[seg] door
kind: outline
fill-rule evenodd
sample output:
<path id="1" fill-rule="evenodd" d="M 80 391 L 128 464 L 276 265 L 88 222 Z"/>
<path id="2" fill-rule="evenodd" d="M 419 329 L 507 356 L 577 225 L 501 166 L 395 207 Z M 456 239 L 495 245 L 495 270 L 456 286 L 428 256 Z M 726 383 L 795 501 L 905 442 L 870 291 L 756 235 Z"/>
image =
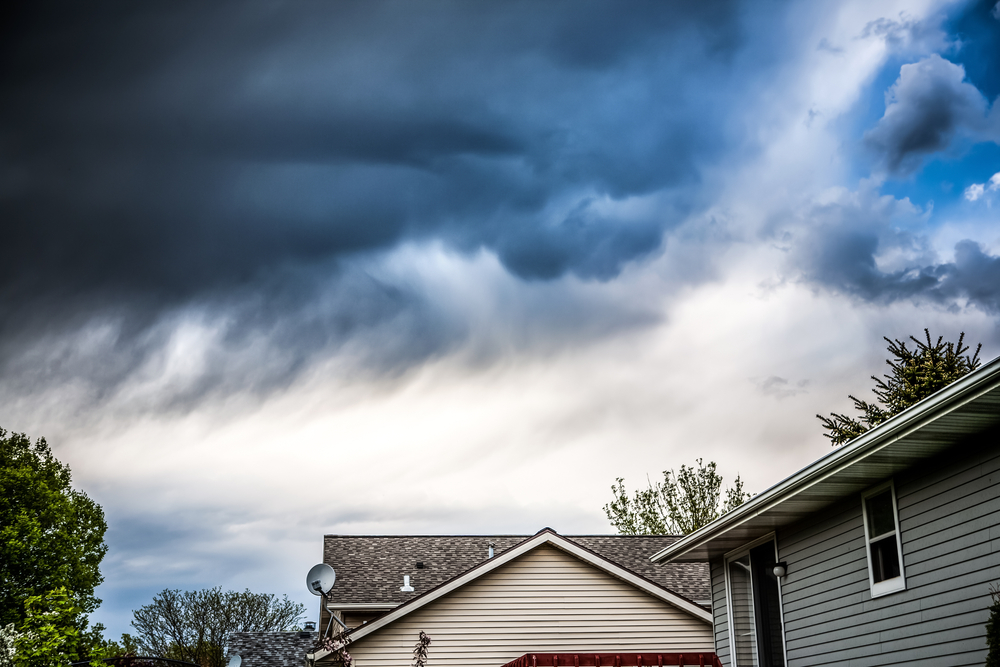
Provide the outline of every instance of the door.
<path id="1" fill-rule="evenodd" d="M 785 667 L 779 584 L 773 568 L 777 561 L 774 540 L 769 540 L 729 559 L 727 565 L 727 581 L 730 607 L 732 652 L 736 667 Z"/>

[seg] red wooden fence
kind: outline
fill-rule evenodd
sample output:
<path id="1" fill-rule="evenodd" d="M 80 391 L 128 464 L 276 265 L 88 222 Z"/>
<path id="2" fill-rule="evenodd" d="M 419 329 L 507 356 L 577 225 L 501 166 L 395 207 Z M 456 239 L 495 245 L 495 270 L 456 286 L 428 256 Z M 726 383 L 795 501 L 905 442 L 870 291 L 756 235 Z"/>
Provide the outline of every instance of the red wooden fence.
<path id="1" fill-rule="evenodd" d="M 669 666 L 692 667 L 722 667 L 722 663 L 714 653 L 529 653 L 505 664 L 503 667 L 653 667 Z"/>

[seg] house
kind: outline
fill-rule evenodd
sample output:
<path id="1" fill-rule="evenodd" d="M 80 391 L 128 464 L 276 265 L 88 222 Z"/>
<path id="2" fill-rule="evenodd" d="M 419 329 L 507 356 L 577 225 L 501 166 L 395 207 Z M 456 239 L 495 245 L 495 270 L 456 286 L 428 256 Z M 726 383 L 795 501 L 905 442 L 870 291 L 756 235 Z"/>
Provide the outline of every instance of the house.
<path id="1" fill-rule="evenodd" d="M 996 359 L 782 481 L 735 510 L 664 548 L 651 558 L 656 563 L 710 562 L 715 651 L 726 667 L 768 666 L 983 665 L 986 656 L 985 629 L 990 602 L 989 587 L 1000 579 L 1000 361 Z"/>
<path id="2" fill-rule="evenodd" d="M 707 656 L 705 665 L 714 660 L 707 569 L 703 563 L 685 563 L 663 567 L 651 564 L 649 557 L 678 538 L 663 536 L 562 536 L 547 528 L 532 536 L 325 536 L 324 561 L 336 568 L 337 581 L 321 617 L 321 629 L 325 629 L 331 612 L 351 628 L 349 650 L 357 667 L 411 664 L 413 649 L 421 630 L 431 637 L 430 664 L 443 667 L 449 665 L 499 667 L 528 653 L 695 653 Z M 317 665 L 334 664 L 336 656 L 322 651 L 308 657 Z"/>

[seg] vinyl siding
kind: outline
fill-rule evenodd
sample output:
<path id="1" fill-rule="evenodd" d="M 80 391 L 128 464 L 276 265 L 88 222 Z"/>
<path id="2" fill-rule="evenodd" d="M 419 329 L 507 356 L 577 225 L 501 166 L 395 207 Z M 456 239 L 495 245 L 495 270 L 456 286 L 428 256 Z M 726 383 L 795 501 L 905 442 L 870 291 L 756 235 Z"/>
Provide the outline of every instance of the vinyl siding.
<path id="1" fill-rule="evenodd" d="M 788 573 L 781 585 L 788 667 L 868 667 L 899 665 L 958 667 L 984 664 L 986 654 L 985 629 L 990 604 L 989 585 L 1000 583 L 1000 449 L 988 438 L 953 449 L 949 458 L 942 458 L 894 478 L 899 514 L 906 590 L 871 599 L 860 494 L 846 499 L 791 528 L 780 530 L 777 535 L 779 559 L 788 562 Z M 716 652 L 725 666 L 731 667 L 723 561 L 711 562 Z"/>
<path id="2" fill-rule="evenodd" d="M 725 664 L 729 665 L 730 655 L 730 645 L 726 585 L 724 569 L 724 561 L 720 559 L 710 563 L 713 618 L 715 649 L 716 654 Z"/>
<path id="3" fill-rule="evenodd" d="M 789 572 L 782 585 L 788 667 L 829 665 L 863 667 L 882 665 L 983 665 L 986 653 L 984 625 L 988 619 L 989 584 L 1000 581 L 1000 448 L 984 444 L 952 450 L 950 459 L 943 459 L 895 478 L 906 590 L 871 599 L 860 497 L 848 499 L 799 528 L 778 533 L 779 557 L 789 563 Z"/>
<path id="4" fill-rule="evenodd" d="M 713 651 L 712 632 L 708 624 L 611 576 L 554 547 L 544 545 L 353 643 L 349 648 L 357 667 L 410 665 L 418 633 L 423 630 L 431 637 L 429 664 L 497 667 L 528 652 Z"/>

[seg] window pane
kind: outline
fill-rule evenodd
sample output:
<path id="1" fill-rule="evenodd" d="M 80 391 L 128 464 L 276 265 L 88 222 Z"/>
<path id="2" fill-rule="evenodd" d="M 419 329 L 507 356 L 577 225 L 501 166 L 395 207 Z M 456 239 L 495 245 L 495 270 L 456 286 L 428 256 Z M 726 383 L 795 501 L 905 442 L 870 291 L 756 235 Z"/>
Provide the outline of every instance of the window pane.
<path id="1" fill-rule="evenodd" d="M 899 560 L 896 536 L 894 535 L 870 544 L 873 578 L 875 583 L 900 576 Z"/>
<path id="2" fill-rule="evenodd" d="M 729 577 L 733 624 L 733 634 L 735 642 L 734 652 L 737 667 L 757 667 L 756 632 L 753 617 L 753 594 L 750 567 L 750 556 L 746 556 L 729 562 Z"/>
<path id="3" fill-rule="evenodd" d="M 867 498 L 865 502 L 867 510 L 867 514 L 869 534 L 869 539 L 895 531 L 895 524 L 891 492 L 891 488 L 874 496 Z"/>

